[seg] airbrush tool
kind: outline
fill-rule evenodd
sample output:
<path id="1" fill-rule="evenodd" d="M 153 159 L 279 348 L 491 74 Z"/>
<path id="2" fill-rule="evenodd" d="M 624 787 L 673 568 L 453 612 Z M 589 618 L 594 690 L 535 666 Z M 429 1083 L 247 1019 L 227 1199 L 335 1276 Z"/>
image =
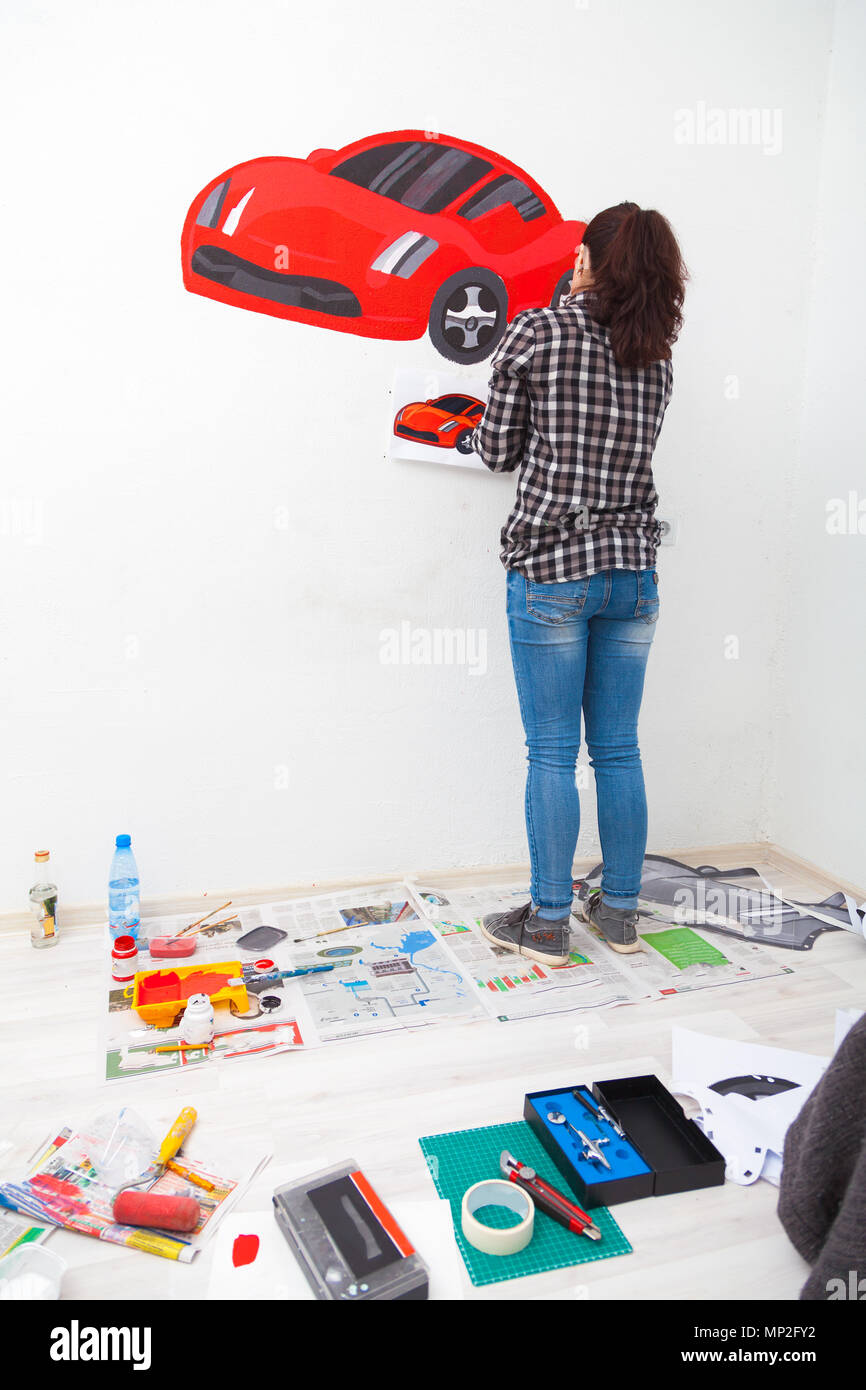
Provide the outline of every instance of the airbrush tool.
<path id="1" fill-rule="evenodd" d="M 547 1110 L 547 1118 L 550 1123 L 558 1125 L 564 1124 L 583 1145 L 582 1157 L 594 1162 L 601 1162 L 609 1171 L 611 1166 L 599 1147 L 610 1142 L 608 1138 L 601 1138 L 597 1140 L 591 1140 L 580 1130 L 573 1126 L 562 1112 L 555 1110 Z"/>
<path id="2" fill-rule="evenodd" d="M 530 1195 L 536 1207 L 568 1230 L 579 1235 L 585 1235 L 594 1240 L 599 1240 L 602 1233 L 587 1213 L 557 1190 L 542 1180 L 534 1169 L 522 1163 L 505 1149 L 500 1155 L 500 1167 L 503 1175 Z"/>
<path id="3" fill-rule="evenodd" d="M 588 1161 L 602 1163 L 606 1169 L 611 1170 L 611 1165 L 601 1150 L 601 1145 L 609 1143 L 608 1138 L 591 1139 L 581 1131 L 577 1132 L 584 1146 L 580 1156 Z"/>
<path id="4" fill-rule="evenodd" d="M 584 1107 L 597 1123 L 607 1123 L 620 1138 L 626 1138 L 625 1131 L 600 1103 L 596 1108 L 580 1090 L 574 1089 L 571 1093 L 574 1099 Z"/>

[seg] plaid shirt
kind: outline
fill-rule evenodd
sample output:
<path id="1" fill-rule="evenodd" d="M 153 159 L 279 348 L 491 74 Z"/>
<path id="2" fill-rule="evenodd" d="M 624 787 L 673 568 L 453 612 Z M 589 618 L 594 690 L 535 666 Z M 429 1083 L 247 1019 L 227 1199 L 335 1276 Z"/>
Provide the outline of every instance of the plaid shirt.
<path id="1" fill-rule="evenodd" d="M 519 313 L 508 326 L 493 360 L 489 396 L 483 417 L 472 435 L 472 445 L 491 471 L 519 471 L 516 501 L 501 534 L 503 564 L 536 582 L 569 581 L 611 568 L 646 569 L 654 568 L 660 528 L 654 518 L 658 499 L 650 463 L 672 389 L 672 363 L 663 359 L 644 369 L 620 367 L 612 354 L 608 330 L 589 317 L 585 291 L 565 296 L 558 308 L 540 308 Z"/>

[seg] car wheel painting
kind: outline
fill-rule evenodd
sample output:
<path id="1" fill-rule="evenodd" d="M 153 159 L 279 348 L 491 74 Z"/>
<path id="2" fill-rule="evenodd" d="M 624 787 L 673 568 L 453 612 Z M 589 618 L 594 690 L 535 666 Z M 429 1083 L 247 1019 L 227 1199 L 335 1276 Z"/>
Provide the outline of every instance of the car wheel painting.
<path id="1" fill-rule="evenodd" d="M 466 429 L 455 439 L 455 445 L 457 452 L 464 455 L 468 455 L 473 452 L 471 442 L 472 434 L 472 430 Z"/>
<path id="2" fill-rule="evenodd" d="M 191 202 L 182 233 L 183 284 L 192 293 L 242 309 L 362 336 L 400 341 L 419 339 L 428 331 L 435 350 L 451 362 L 470 365 L 491 357 L 509 319 L 524 310 L 549 306 L 568 277 L 586 224 L 564 220 L 549 195 L 523 169 L 490 150 L 455 137 L 414 129 L 367 136 L 339 149 L 317 149 L 305 158 L 274 156 L 248 160 L 215 176 Z"/>
<path id="3" fill-rule="evenodd" d="M 491 354 L 502 335 L 507 317 L 507 296 L 504 284 L 499 277 L 480 267 L 474 267 L 450 277 L 437 293 L 430 311 L 430 335 L 432 343 L 441 355 L 459 364 L 469 364 L 481 361 Z"/>
<path id="4" fill-rule="evenodd" d="M 561 277 L 557 284 L 550 302 L 550 307 L 554 308 L 558 308 L 562 297 L 569 292 L 574 273 L 573 267 L 566 271 Z"/>

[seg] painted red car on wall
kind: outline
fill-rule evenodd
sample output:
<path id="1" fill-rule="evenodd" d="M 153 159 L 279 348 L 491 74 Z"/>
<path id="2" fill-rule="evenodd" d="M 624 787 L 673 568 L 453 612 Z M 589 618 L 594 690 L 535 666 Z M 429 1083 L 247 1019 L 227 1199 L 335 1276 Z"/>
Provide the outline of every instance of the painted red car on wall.
<path id="1" fill-rule="evenodd" d="M 247 161 L 220 174 L 193 199 L 182 233 L 183 277 L 187 290 L 243 308 L 366 336 L 399 340 L 420 338 L 428 328 L 433 345 L 447 359 L 468 365 L 491 355 L 507 322 L 524 309 L 557 303 L 571 277 L 575 251 L 586 223 L 564 220 L 546 192 L 519 167 L 483 147 L 443 135 L 407 130 L 366 137 L 338 151 L 318 149 L 305 158 L 269 157 Z"/>
<path id="2" fill-rule="evenodd" d="M 425 401 L 408 403 L 397 413 L 394 423 L 394 435 L 440 448 L 454 448 L 461 454 L 472 453 L 470 439 L 483 414 L 485 403 L 472 396 L 451 393 Z"/>

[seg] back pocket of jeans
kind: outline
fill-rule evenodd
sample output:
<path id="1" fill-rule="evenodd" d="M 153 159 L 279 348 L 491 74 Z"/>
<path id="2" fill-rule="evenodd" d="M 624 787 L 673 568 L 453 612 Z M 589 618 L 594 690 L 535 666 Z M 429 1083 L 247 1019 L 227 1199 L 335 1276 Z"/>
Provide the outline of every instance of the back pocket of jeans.
<path id="1" fill-rule="evenodd" d="M 546 583 L 526 582 L 526 600 L 527 612 L 544 622 L 554 624 L 567 622 L 581 616 L 584 607 L 590 582 L 590 575 L 580 580 Z"/>
<path id="2" fill-rule="evenodd" d="M 634 616 L 650 623 L 657 619 L 659 610 L 658 575 L 657 570 L 643 570 L 636 572 L 637 582 L 637 598 Z"/>

